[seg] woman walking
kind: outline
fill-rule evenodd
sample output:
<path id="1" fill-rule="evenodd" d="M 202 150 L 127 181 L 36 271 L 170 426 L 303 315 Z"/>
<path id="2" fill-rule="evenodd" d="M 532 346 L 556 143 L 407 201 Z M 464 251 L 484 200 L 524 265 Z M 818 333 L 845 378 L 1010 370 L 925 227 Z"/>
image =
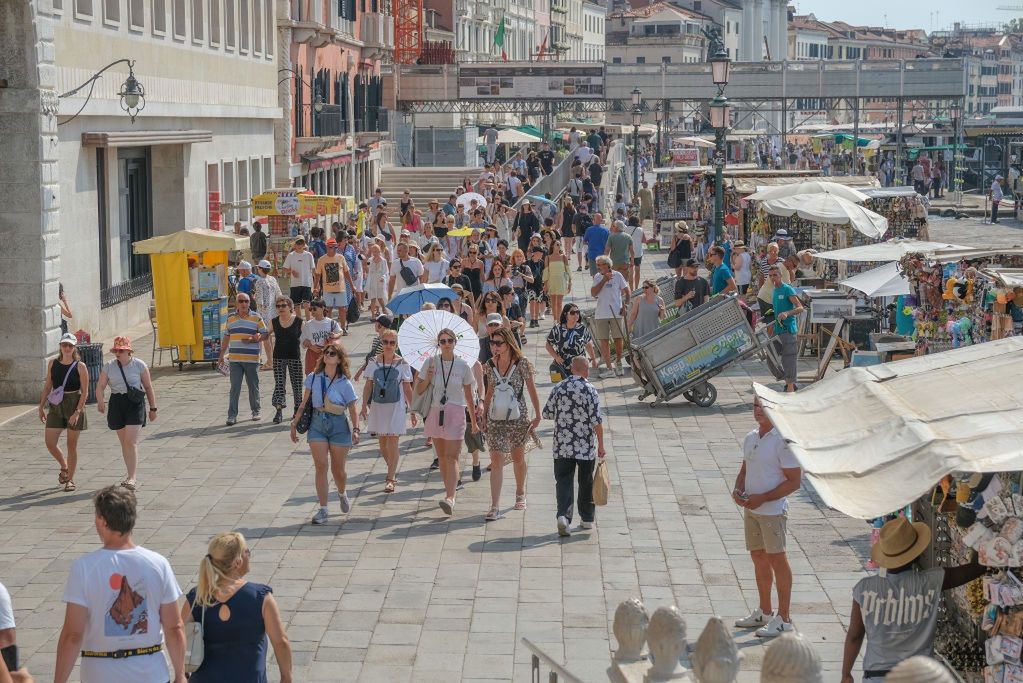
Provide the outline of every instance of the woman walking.
<path id="1" fill-rule="evenodd" d="M 81 362 L 76 346 L 78 341 L 74 335 L 67 333 L 60 338 L 60 355 L 49 363 L 38 410 L 40 420 L 45 424 L 45 446 L 60 466 L 58 482 L 67 493 L 76 490 L 74 479 L 78 460 L 77 445 L 80 434 L 88 427 L 84 409 L 88 397 L 89 375 L 86 366 Z M 59 446 L 59 437 L 67 429 L 67 455 L 66 459 Z"/>
<path id="2" fill-rule="evenodd" d="M 384 493 L 393 493 L 397 484 L 396 476 L 399 456 L 399 438 L 406 433 L 406 417 L 412 398 L 412 371 L 407 362 L 397 355 L 397 332 L 387 329 L 379 335 L 383 351 L 366 365 L 367 378 L 363 392 L 361 418 L 367 420 L 367 431 L 377 436 L 380 451 L 387 467 Z M 417 423 L 417 416 L 412 412 L 411 423 L 414 428 Z"/>
<path id="3" fill-rule="evenodd" d="M 485 369 L 487 389 L 484 400 L 483 412 L 491 458 L 491 506 L 485 517 L 488 522 L 500 517 L 499 501 L 503 482 L 503 465 L 510 458 L 513 464 L 516 487 L 515 510 L 526 510 L 525 486 L 527 467 L 525 455 L 528 446 L 539 445 L 534 433 L 541 420 L 539 400 L 535 385 L 533 367 L 523 355 L 511 331 L 506 328 L 499 328 L 489 334 L 492 357 Z M 533 418 L 529 420 L 523 391 L 528 389 Z"/>
<path id="4" fill-rule="evenodd" d="M 271 275 L 272 265 L 269 260 L 263 259 L 258 264 L 256 269 L 257 277 L 254 289 L 253 296 L 256 312 L 262 319 L 265 325 L 270 328 L 276 315 L 275 306 L 282 295 L 282 291 L 276 278 Z M 266 362 L 260 369 L 269 371 L 273 366 L 273 339 L 269 336 L 262 341 Z"/>
<path id="5" fill-rule="evenodd" d="M 440 283 L 449 271 L 449 261 L 444 258 L 444 253 L 439 240 L 432 241 L 428 243 L 426 259 L 423 264 L 424 268 L 424 272 L 420 279 L 424 283 Z"/>
<path id="6" fill-rule="evenodd" d="M 327 344 L 319 360 L 315 371 L 306 377 L 303 401 L 291 423 L 291 438 L 294 443 L 298 441 L 297 424 L 307 402 L 312 401 L 313 413 L 307 436 L 315 467 L 315 485 L 319 508 L 310 522 L 315 525 L 324 524 L 328 518 L 328 485 L 327 476 L 328 464 L 339 493 L 342 513 L 348 513 L 351 507 L 346 488 L 345 460 L 352 446 L 359 443 L 359 430 L 356 409 L 357 395 L 350 379 L 348 356 L 340 342 L 334 341 Z"/>
<path id="7" fill-rule="evenodd" d="M 659 295 L 660 289 L 653 281 L 648 279 L 642 284 L 642 295 L 631 308 L 627 323 L 632 338 L 640 338 L 656 329 L 666 316 L 666 308 L 665 303 Z"/>
<path id="8" fill-rule="evenodd" d="M 196 622 L 201 624 L 204 648 L 202 664 L 189 678 L 190 683 L 267 683 L 266 662 L 267 637 L 272 644 L 282 683 L 292 683 L 292 653 L 277 604 L 268 585 L 246 581 L 243 577 L 249 573 L 251 553 L 243 536 L 236 532 L 225 532 L 216 535 L 209 543 L 206 554 L 200 562 L 197 587 L 188 592 L 181 613 L 183 623 Z"/>
<path id="9" fill-rule="evenodd" d="M 130 490 L 135 490 L 137 486 L 138 441 L 141 429 L 147 422 L 146 403 L 148 399 L 148 422 L 155 422 L 157 414 L 155 394 L 148 367 L 142 360 L 134 357 L 130 338 L 123 336 L 115 337 L 112 350 L 116 358 L 104 366 L 97 384 L 97 409 L 100 414 L 107 413 L 108 427 L 117 433 L 128 476 L 119 483 Z M 105 401 L 105 389 L 109 385 L 111 389 L 109 413 Z"/>
<path id="10" fill-rule="evenodd" d="M 289 297 L 279 296 L 275 304 L 278 315 L 271 320 L 275 342 L 273 349 L 273 358 L 274 388 L 272 396 L 272 404 L 276 410 L 272 423 L 279 424 L 283 419 L 283 411 L 287 404 L 287 397 L 285 381 L 289 373 L 293 397 L 294 410 L 297 411 L 302 399 L 302 385 L 304 380 L 301 351 L 301 338 L 303 321 L 295 315 L 294 304 Z"/>
<path id="11" fill-rule="evenodd" d="M 550 300 L 550 309 L 552 313 L 561 310 L 564 297 L 570 290 L 571 281 L 570 264 L 568 258 L 562 250 L 559 240 L 553 240 L 551 244 L 551 250 L 547 257 L 543 273 L 544 289 Z"/>
<path id="12" fill-rule="evenodd" d="M 383 257 L 380 246 L 370 243 L 367 267 L 366 287 L 367 297 L 370 301 L 370 310 L 371 318 L 383 313 L 387 295 L 387 285 L 389 277 L 389 268 L 387 260 Z"/>
<path id="13" fill-rule="evenodd" d="M 457 339 L 453 330 L 445 328 L 438 333 L 437 341 L 440 353 L 426 361 L 415 387 L 417 395 L 432 391 L 431 404 L 425 422 L 425 435 L 433 441 L 445 488 L 445 498 L 438 504 L 447 515 L 451 515 L 454 507 L 458 477 L 458 457 L 465 430 L 467 407 L 473 404 L 473 389 L 475 382 L 471 367 L 465 361 L 453 354 Z M 468 411 L 468 417 L 473 434 L 479 432 L 475 411 Z"/>
<path id="14" fill-rule="evenodd" d="M 593 369 L 598 367 L 593 338 L 583 323 L 580 310 L 576 304 L 568 303 L 562 308 L 559 320 L 547 336 L 546 348 L 562 376 L 567 377 L 571 374 L 570 369 L 571 359 L 577 356 L 588 355 Z"/>

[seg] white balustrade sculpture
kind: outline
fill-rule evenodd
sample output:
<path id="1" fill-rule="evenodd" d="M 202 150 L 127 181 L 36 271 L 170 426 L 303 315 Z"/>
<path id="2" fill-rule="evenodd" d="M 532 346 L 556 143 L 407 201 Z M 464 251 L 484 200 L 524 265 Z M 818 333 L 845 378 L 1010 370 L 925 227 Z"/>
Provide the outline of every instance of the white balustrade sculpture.
<path id="1" fill-rule="evenodd" d="M 728 629 L 720 618 L 714 616 L 708 622 L 698 639 L 694 650 L 690 657 L 694 677 L 700 683 L 734 683 L 740 669 L 742 657 Z"/>
<path id="2" fill-rule="evenodd" d="M 823 683 L 822 662 L 811 642 L 799 633 L 787 633 L 776 639 L 767 649 L 761 667 L 761 683 Z"/>
<path id="3" fill-rule="evenodd" d="M 914 656 L 903 661 L 893 668 L 884 679 L 885 683 L 954 683 L 955 679 L 945 666 L 933 659 L 925 656 Z"/>
<path id="4" fill-rule="evenodd" d="M 638 599 L 633 598 L 621 603 L 616 610 L 613 625 L 613 631 L 619 646 L 614 657 L 616 661 L 632 661 L 640 659 L 643 655 L 643 650 L 647 637 L 647 631 L 650 623 L 650 619 L 642 602 Z"/>
<path id="5" fill-rule="evenodd" d="M 657 681 L 669 681 L 682 678 L 686 675 L 679 667 L 679 658 L 686 648 L 686 623 L 681 613 L 676 606 L 658 608 L 651 616 L 647 630 L 647 640 L 652 663 L 644 679 L 649 683 Z"/>

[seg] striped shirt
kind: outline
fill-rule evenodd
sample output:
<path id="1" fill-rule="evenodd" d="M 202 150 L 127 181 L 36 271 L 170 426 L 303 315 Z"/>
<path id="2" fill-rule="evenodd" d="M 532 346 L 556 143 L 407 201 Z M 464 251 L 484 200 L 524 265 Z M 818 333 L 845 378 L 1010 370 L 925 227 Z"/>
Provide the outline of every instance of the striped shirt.
<path id="1" fill-rule="evenodd" d="M 258 363 L 260 355 L 260 341 L 251 342 L 247 340 L 249 336 L 268 333 L 264 321 L 258 316 L 251 313 L 244 317 L 235 314 L 228 317 L 227 328 L 228 359 L 232 362 L 249 363 Z"/>

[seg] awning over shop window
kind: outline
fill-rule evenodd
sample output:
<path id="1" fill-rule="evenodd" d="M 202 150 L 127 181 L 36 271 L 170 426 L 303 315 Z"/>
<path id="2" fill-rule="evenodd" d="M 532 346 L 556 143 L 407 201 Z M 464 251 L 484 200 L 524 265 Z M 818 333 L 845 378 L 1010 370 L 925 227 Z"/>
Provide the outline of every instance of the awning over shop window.
<path id="1" fill-rule="evenodd" d="M 124 147 L 187 144 L 212 142 L 212 131 L 206 130 L 137 130 L 133 131 L 88 132 L 82 133 L 82 145 L 88 147 Z"/>
<path id="2" fill-rule="evenodd" d="M 944 476 L 955 471 L 986 472 L 1023 470 L 1023 386 L 1019 371 L 1023 337 L 1009 338 L 878 366 L 848 368 L 798 392 L 785 394 L 754 383 L 754 390 L 780 434 L 787 441 L 810 481 L 827 505 L 853 517 L 869 519 L 897 510 L 923 495 Z"/>

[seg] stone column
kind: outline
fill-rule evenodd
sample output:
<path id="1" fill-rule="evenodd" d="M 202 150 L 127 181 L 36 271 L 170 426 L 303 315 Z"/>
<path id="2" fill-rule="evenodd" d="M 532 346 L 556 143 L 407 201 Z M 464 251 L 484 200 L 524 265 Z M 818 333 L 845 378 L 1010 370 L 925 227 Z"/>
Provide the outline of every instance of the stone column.
<path id="1" fill-rule="evenodd" d="M 776 24 L 778 35 L 779 52 L 776 58 L 779 61 L 788 59 L 788 23 L 787 8 L 788 4 L 787 0 L 779 0 L 777 9 L 778 13 Z"/>
<path id="2" fill-rule="evenodd" d="M 739 61 L 752 61 L 753 48 L 752 43 L 752 27 L 755 15 L 754 0 L 744 0 L 743 4 L 742 25 L 740 29 L 740 50 Z"/>
<path id="3" fill-rule="evenodd" d="M 770 0 L 753 0 L 753 20 L 751 36 L 752 50 L 750 57 L 750 61 L 759 62 L 763 60 L 764 16 L 764 5 Z"/>
<path id="4" fill-rule="evenodd" d="M 764 14 L 766 14 L 766 26 L 764 30 L 764 37 L 766 38 L 767 50 L 771 60 L 775 60 L 776 50 L 775 45 L 776 29 L 775 24 L 777 15 L 775 9 L 777 0 L 762 0 L 762 5 L 764 9 Z"/>
<path id="5" fill-rule="evenodd" d="M 58 348 L 60 317 L 57 304 L 60 263 L 58 152 L 56 128 L 57 97 L 54 61 L 54 25 L 51 0 L 19 0 L 0 3 L 0 92 L 0 178 L 8 198 L 17 198 L 0 213 L 0 237 L 5 245 L 0 256 L 0 319 L 16 322 L 0 329 L 0 402 L 37 402 L 47 360 Z"/>

